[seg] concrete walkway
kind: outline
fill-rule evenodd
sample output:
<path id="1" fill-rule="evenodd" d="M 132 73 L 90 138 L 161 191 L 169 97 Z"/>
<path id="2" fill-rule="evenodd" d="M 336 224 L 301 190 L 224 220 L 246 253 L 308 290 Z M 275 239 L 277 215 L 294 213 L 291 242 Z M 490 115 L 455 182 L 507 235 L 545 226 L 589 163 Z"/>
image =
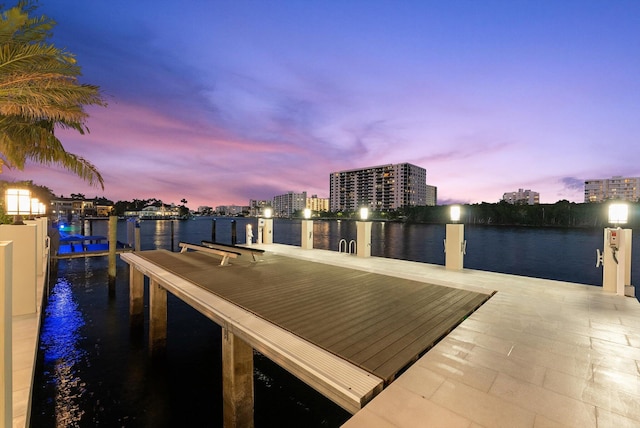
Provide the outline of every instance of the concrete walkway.
<path id="1" fill-rule="evenodd" d="M 13 368 L 12 372 L 13 406 L 13 428 L 25 428 L 29 427 L 32 389 L 38 346 L 45 276 L 40 274 L 37 278 L 37 288 L 36 292 L 37 302 L 37 312 L 32 314 L 13 316 L 12 321 L 12 362 Z"/>
<path id="2" fill-rule="evenodd" d="M 471 290 L 497 290 L 496 294 L 345 424 L 345 428 L 406 427 L 613 427 L 640 427 L 640 304 L 636 299 L 604 293 L 600 287 L 471 270 L 447 271 L 443 266 L 381 258 L 363 258 L 321 250 L 302 250 L 298 247 L 272 244 L 260 248 L 279 254 Z"/>

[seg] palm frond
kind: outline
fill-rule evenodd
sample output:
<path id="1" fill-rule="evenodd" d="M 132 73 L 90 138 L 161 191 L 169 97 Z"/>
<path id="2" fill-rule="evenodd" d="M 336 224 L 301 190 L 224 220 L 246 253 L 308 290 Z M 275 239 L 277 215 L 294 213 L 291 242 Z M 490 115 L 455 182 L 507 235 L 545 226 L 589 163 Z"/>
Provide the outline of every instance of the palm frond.
<path id="1" fill-rule="evenodd" d="M 27 159 L 46 165 L 57 165 L 77 175 L 92 185 L 100 185 L 104 190 L 104 180 L 94 165 L 82 157 L 66 152 L 59 139 L 54 135 L 54 122 L 44 121 L 36 123 L 22 121 L 20 117 L 5 118 L 0 121 L 2 132 L 0 132 L 0 151 L 5 165 L 19 169 L 23 169 Z M 23 144 L 22 141 L 29 141 L 29 144 Z"/>
<path id="2" fill-rule="evenodd" d="M 67 152 L 53 132 L 56 127 L 76 130 L 82 134 L 89 131 L 85 124 L 88 116 L 83 107 L 90 105 L 106 106 L 98 87 L 79 83 L 78 78 L 81 74 L 74 55 L 67 51 L 45 42 L 56 22 L 46 16 L 32 17 L 37 5 L 30 0 L 20 0 L 18 5 L 0 13 L 0 165 L 22 169 L 27 159 L 47 165 L 58 165 L 72 172 L 93 185 L 104 187 L 103 179 L 93 164 L 81 157 Z"/>

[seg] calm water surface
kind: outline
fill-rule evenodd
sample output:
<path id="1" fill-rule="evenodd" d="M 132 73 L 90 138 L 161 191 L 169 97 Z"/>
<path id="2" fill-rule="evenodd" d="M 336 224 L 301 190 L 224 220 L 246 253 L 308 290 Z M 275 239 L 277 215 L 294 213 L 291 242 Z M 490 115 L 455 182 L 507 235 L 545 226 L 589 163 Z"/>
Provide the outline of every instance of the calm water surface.
<path id="1" fill-rule="evenodd" d="M 107 258 L 89 258 L 61 261 L 45 306 L 31 418 L 33 427 L 222 427 L 222 412 L 220 327 L 169 294 L 167 352 L 163 358 L 149 358 L 146 340 L 148 324 L 143 330 L 130 328 L 128 310 L 128 265 L 118 260 L 116 296 L 108 296 Z M 603 230 L 569 230 L 465 226 L 467 249 L 464 267 L 596 285 L 601 284 L 602 268 L 595 268 L 595 248 L 602 248 Z M 255 354 L 255 418 L 257 427 L 332 427 L 341 425 L 350 415 L 259 354 Z M 372 255 L 444 265 L 444 225 L 407 225 L 395 223 L 374 223 L 372 231 Z M 140 224 L 142 249 L 176 249 L 180 240 L 197 243 L 212 238 L 213 221 L 209 217 L 186 221 L 144 221 Z M 356 238 L 355 222 L 315 221 L 314 226 L 314 247 L 337 251 L 341 239 L 348 241 Z M 274 242 L 300 245 L 300 221 L 276 220 L 274 224 Z M 231 243 L 232 219 L 222 218 L 215 221 L 215 237 L 218 242 Z M 246 224 L 252 224 L 255 232 L 257 219 L 235 219 L 237 243 L 245 243 Z M 107 235 L 106 222 L 93 222 L 91 233 Z M 119 222 L 119 240 L 127 241 L 127 229 L 124 222 Z M 631 265 L 639 266 L 637 252 Z M 637 249 L 638 238 L 634 235 L 634 245 Z M 635 272 L 632 283 L 637 283 Z"/>

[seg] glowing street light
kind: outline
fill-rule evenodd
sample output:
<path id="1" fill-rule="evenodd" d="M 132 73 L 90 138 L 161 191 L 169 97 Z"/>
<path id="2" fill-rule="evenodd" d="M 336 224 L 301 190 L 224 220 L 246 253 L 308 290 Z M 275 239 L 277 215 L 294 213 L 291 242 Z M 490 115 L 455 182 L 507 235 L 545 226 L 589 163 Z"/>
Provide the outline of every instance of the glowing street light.
<path id="1" fill-rule="evenodd" d="M 32 198 L 31 197 L 30 202 L 31 207 L 30 212 L 31 210 L 30 215 L 32 216 L 41 214 L 40 213 L 40 202 L 38 198 Z"/>
<path id="2" fill-rule="evenodd" d="M 446 225 L 444 247 L 445 245 L 445 268 L 453 270 L 462 270 L 464 263 L 464 256 L 466 253 L 466 241 L 464 238 L 464 224 L 455 224 L 461 219 L 461 207 L 458 205 L 452 205 L 450 208 L 450 215 L 451 223 Z"/>
<path id="3" fill-rule="evenodd" d="M 461 216 L 461 209 L 459 205 L 452 205 L 450 208 L 450 215 L 451 221 L 455 223 L 459 221 Z"/>
<path id="4" fill-rule="evenodd" d="M 20 225 L 24 224 L 21 216 L 31 214 L 31 193 L 29 190 L 23 189 L 10 188 L 5 191 L 5 211 L 7 215 L 14 215 L 14 223 L 12 224 Z"/>
<path id="5" fill-rule="evenodd" d="M 360 218 L 362 221 L 366 221 L 368 218 L 369 213 L 369 209 L 367 207 L 363 207 L 361 208 L 360 209 Z"/>
<path id="6" fill-rule="evenodd" d="M 616 226 L 620 224 L 626 224 L 628 220 L 628 205 L 624 203 L 613 203 L 609 205 L 609 223 L 613 224 Z"/>
<path id="7" fill-rule="evenodd" d="M 304 220 L 301 221 L 301 249 L 313 249 L 313 220 L 311 220 L 311 209 L 305 208 L 303 212 Z"/>

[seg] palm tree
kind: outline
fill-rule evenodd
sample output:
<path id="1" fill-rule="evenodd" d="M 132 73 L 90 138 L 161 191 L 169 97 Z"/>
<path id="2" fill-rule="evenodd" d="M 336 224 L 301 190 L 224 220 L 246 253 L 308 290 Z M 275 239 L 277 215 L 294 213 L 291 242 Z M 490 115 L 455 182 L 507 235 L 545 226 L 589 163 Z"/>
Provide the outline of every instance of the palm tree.
<path id="1" fill-rule="evenodd" d="M 56 22 L 46 16 L 30 17 L 36 8 L 30 0 L 20 0 L 16 6 L 0 13 L 0 173 L 3 165 L 23 170 L 26 159 L 47 165 L 56 165 L 71 171 L 92 185 L 99 185 L 104 189 L 103 178 L 92 163 L 81 157 L 66 151 L 54 132 L 56 128 L 77 130 L 81 135 L 89 131 L 85 124 L 88 116 L 83 107 L 87 105 L 105 105 L 97 86 L 78 83 L 80 69 L 73 54 L 46 42 Z"/>

